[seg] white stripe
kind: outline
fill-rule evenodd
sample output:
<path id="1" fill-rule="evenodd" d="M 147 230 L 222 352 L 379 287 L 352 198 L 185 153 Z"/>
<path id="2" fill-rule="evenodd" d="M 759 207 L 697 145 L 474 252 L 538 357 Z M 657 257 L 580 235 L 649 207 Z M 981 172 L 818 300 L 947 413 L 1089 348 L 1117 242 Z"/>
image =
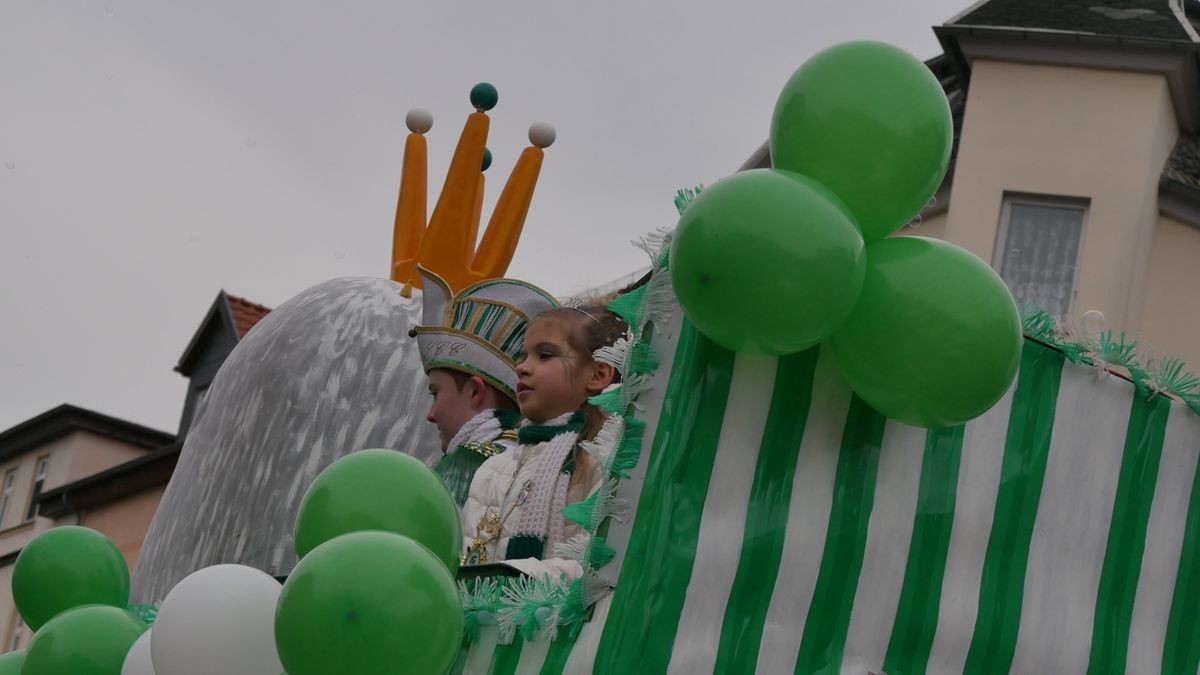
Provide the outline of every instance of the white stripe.
<path id="1" fill-rule="evenodd" d="M 463 675 L 485 675 L 489 672 L 492 659 L 497 646 L 499 635 L 499 626 L 480 626 L 477 640 L 471 644 L 463 669 Z"/>
<path id="2" fill-rule="evenodd" d="M 794 671 L 800 642 L 819 571 L 831 508 L 833 487 L 841 438 L 851 395 L 850 389 L 841 376 L 832 352 L 823 345 L 814 376 L 813 399 L 798 457 L 788 513 L 788 519 L 778 576 L 775 583 L 763 630 L 756 672 L 765 675 L 775 675 Z"/>
<path id="3" fill-rule="evenodd" d="M 598 651 L 598 647 L 612 599 L 613 594 L 609 593 L 596 603 L 592 620 L 585 623 L 573 647 L 563 670 L 564 674 L 575 674 L 582 675 L 591 673 Z"/>
<path id="4" fill-rule="evenodd" d="M 1131 622 L 1126 665 L 1126 673 L 1160 673 L 1166 632 L 1182 548 L 1182 531 L 1186 522 L 1193 482 L 1197 471 L 1197 458 L 1200 454 L 1200 418 L 1182 405 L 1173 402 L 1166 430 L 1163 452 L 1146 534 L 1146 542 Z"/>
<path id="5" fill-rule="evenodd" d="M 1046 469 L 1027 562 L 1019 626 L 1011 673 L 1085 673 L 1088 667 L 1096 602 L 1120 472 L 1133 386 L 1116 378 L 1101 383 L 1084 367 L 1066 364 L 1062 374 Z"/>
<path id="6" fill-rule="evenodd" d="M 843 653 L 842 671 L 852 673 L 883 672 L 882 667 L 895 619 L 906 568 L 918 498 L 927 430 L 889 421 L 886 426 L 881 448 L 864 556 Z"/>
<path id="7" fill-rule="evenodd" d="M 966 425 L 961 455 L 954 516 L 939 604 L 938 623 L 926 671 L 929 675 L 962 673 L 976 620 L 981 571 L 992 523 L 1000 476 L 1009 416 L 1016 383 L 990 411 Z"/>
<path id="8" fill-rule="evenodd" d="M 737 570 L 749 499 L 763 434 L 771 403 L 777 364 L 777 358 L 740 352 L 736 357 L 707 493 L 704 503 L 694 562 L 667 671 L 668 675 L 688 675 L 713 672 L 727 601 Z"/>
<path id="9" fill-rule="evenodd" d="M 514 675 L 538 675 L 544 663 L 552 641 L 539 632 L 534 642 L 524 642 L 518 663 L 514 671 Z"/>

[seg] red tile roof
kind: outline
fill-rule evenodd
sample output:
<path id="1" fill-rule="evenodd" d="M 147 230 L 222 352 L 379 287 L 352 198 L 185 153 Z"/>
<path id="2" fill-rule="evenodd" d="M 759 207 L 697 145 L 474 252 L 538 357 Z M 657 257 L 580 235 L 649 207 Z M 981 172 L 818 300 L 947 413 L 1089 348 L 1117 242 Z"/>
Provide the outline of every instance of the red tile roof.
<path id="1" fill-rule="evenodd" d="M 264 306 L 230 294 L 225 293 L 234 320 L 239 339 L 243 338 L 271 309 Z"/>

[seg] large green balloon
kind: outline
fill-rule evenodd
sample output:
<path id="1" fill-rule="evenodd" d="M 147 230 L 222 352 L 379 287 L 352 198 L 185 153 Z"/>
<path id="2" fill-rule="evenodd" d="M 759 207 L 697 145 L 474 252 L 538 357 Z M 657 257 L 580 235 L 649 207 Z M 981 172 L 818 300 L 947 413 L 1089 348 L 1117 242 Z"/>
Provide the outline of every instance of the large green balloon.
<path id="1" fill-rule="evenodd" d="M 843 326 L 829 339 L 839 365 L 856 393 L 880 413 L 908 424 L 933 428 L 960 424 L 985 412 L 1005 393 L 1018 369 L 1022 337 L 1020 317 L 1014 300 L 1000 277 L 978 257 L 947 242 L 919 237 L 894 237 L 867 245 L 867 274 L 858 304 Z"/>
<path id="2" fill-rule="evenodd" d="M 670 270 L 675 292 L 687 316 L 703 334 L 726 348 L 780 355 L 801 351 L 827 338 L 853 309 L 864 275 L 864 241 L 834 196 L 809 178 L 788 172 L 763 169 L 741 172 L 720 181 L 703 191 L 682 215 L 672 241 Z"/>
<path id="3" fill-rule="evenodd" d="M 396 451 L 373 449 L 353 453 L 334 462 L 317 476 L 302 501 L 296 521 L 295 544 L 297 555 L 302 558 L 319 545 L 340 535 L 356 531 L 375 530 L 397 533 L 413 539 L 432 550 L 453 574 L 458 568 L 462 545 L 461 529 L 456 505 L 447 489 L 434 472 L 418 459 Z"/>
<path id="4" fill-rule="evenodd" d="M 324 675 L 330 673 L 380 674 L 397 672 L 446 673 L 459 651 L 462 628 L 461 607 L 455 582 L 447 568 L 428 549 L 407 537 L 379 531 L 347 534 L 320 545 L 301 560 L 285 582 L 276 610 L 275 629 L 277 651 L 288 675 Z"/>
<path id="5" fill-rule="evenodd" d="M 120 675 L 127 654 L 135 641 L 147 628 L 145 624 L 125 610 L 105 605 L 89 605 L 64 612 L 45 624 L 35 635 L 28 648 L 22 675 Z"/>
<path id="6" fill-rule="evenodd" d="M 71 608 L 87 604 L 101 604 L 124 608 L 128 604 L 130 585 L 129 572 L 124 558 L 114 543 L 101 533 L 85 527 L 65 526 L 51 529 L 38 535 L 20 553 L 15 563 L 12 580 L 12 593 L 18 609 L 25 622 L 35 631 L 57 614 Z"/>
<path id="7" fill-rule="evenodd" d="M 0 655 L 0 675 L 21 675 L 22 669 L 26 654 L 25 650 L 17 650 Z"/>
<path id="8" fill-rule="evenodd" d="M 937 79 L 922 62 L 897 47 L 877 42 L 861 41 L 836 45 L 810 58 L 790 77 L 775 106 L 769 142 L 773 166 L 805 174 L 829 188 L 850 208 L 867 243 L 878 240 L 910 221 L 926 204 L 942 182 L 952 147 L 953 124 L 945 95 Z"/>

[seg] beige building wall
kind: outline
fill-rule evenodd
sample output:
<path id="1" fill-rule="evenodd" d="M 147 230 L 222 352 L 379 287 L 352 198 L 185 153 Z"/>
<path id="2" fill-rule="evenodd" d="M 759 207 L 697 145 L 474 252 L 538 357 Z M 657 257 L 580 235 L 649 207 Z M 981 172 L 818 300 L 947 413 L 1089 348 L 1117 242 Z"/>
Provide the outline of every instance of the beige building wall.
<path id="1" fill-rule="evenodd" d="M 1197 295 L 1196 281 L 1200 281 L 1200 228 L 1162 215 L 1158 222 L 1154 237 L 1144 305 L 1143 327 L 1139 337 L 1148 342 L 1153 353 L 1162 356 L 1172 356 L 1182 359 L 1193 372 L 1200 372 L 1200 299 Z"/>
<path id="2" fill-rule="evenodd" d="M 155 511 L 165 490 L 165 485 L 126 496 L 97 508 L 87 510 L 80 515 L 78 524 L 98 531 L 109 537 L 121 551 L 132 575 L 142 545 Z"/>
<path id="3" fill-rule="evenodd" d="M 13 489 L 0 517 L 0 556 L 21 550 L 36 535 L 54 526 L 77 524 L 73 519 L 53 521 L 44 517 L 25 518 L 33 493 L 35 473 L 39 459 L 48 458 L 42 492 L 46 491 L 113 467 L 147 453 L 146 449 L 80 429 L 0 464 L 0 490 L 9 472 L 14 472 Z M 20 647 L 26 646 L 31 635 L 16 613 L 11 593 L 12 563 L 0 567 L 0 624 L 4 631 L 0 636 L 0 652 L 11 650 L 15 639 Z M 106 526 L 119 534 L 122 540 L 114 539 L 125 554 L 127 561 L 131 560 L 125 548 L 133 548 L 132 560 L 135 560 L 149 521 L 142 513 L 147 506 L 143 501 L 131 509 L 136 518 L 146 520 L 140 535 L 133 535 L 128 529 L 109 522 Z M 161 494 L 160 489 L 154 500 L 155 507 Z M 106 530 L 90 525 L 112 537 Z M 149 506 L 152 517 L 154 506 Z M 102 513 L 100 521 L 105 522 Z"/>
<path id="4" fill-rule="evenodd" d="M 1160 75 L 974 60 L 972 74 L 944 238 L 992 262 L 1002 203 L 1006 192 L 1089 199 L 1090 203 L 1083 231 L 1072 314 L 1077 317 L 1090 308 L 1104 312 L 1109 326 L 1137 333 L 1141 328 L 1157 215 L 1158 182 L 1165 162 L 1179 134 L 1165 78 Z"/>

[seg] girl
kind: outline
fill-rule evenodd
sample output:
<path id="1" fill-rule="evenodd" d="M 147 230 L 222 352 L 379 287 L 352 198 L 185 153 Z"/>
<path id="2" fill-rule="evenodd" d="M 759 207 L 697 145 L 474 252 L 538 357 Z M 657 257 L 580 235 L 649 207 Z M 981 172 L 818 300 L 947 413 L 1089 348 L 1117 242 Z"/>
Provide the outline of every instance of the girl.
<path id="1" fill-rule="evenodd" d="M 605 413 L 586 401 L 620 378 L 613 366 L 594 360 L 593 353 L 627 334 L 624 322 L 601 304 L 582 307 L 560 307 L 533 317 L 525 334 L 523 356 L 517 367 L 517 402 L 526 423 L 518 429 L 519 446 L 488 459 L 477 471 L 461 515 L 464 538 L 463 565 L 502 561 L 535 576 L 551 571 L 577 575 L 582 572 L 574 561 L 552 560 L 554 546 L 570 539 L 581 529 L 563 517 L 562 507 L 586 497 L 600 484 L 601 468 L 580 446 L 581 441 L 593 439 L 605 421 Z"/>

